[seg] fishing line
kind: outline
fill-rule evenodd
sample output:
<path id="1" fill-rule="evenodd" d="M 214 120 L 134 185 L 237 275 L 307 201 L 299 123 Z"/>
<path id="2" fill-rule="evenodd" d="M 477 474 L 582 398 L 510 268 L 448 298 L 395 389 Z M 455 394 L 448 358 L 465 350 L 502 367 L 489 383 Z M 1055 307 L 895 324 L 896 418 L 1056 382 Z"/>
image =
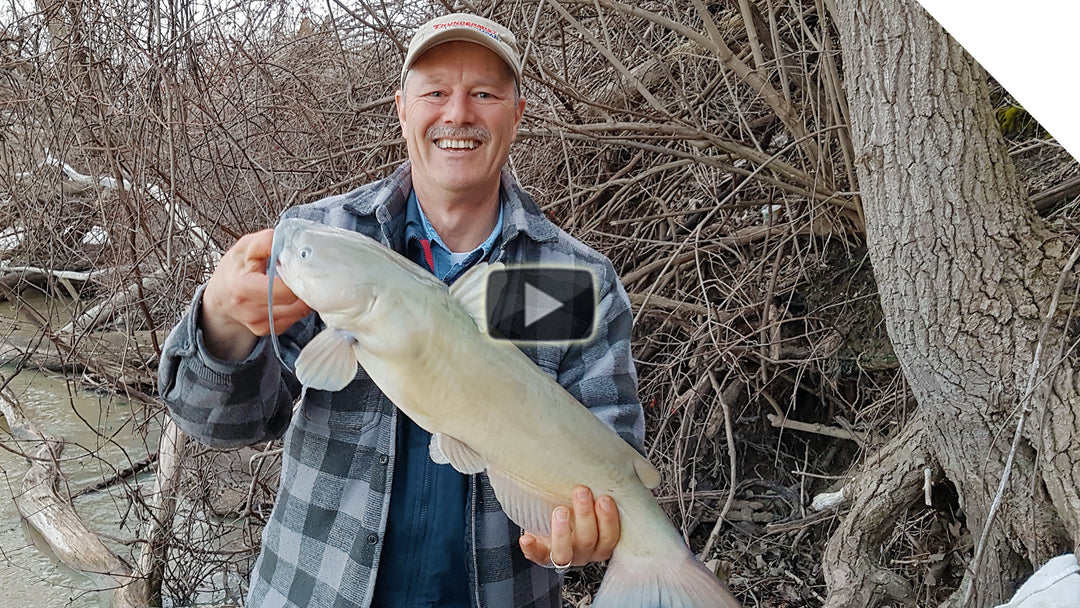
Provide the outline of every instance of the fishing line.
<path id="1" fill-rule="evenodd" d="M 284 245 L 275 228 L 271 251 L 266 271 L 268 278 L 268 294 L 267 298 L 270 338 L 275 355 L 282 367 L 295 375 L 295 367 L 289 366 L 283 359 L 278 334 L 275 327 L 273 311 L 273 291 L 278 257 Z M 293 406 L 294 413 L 306 399 L 307 386 L 302 384 L 300 395 Z"/>
<path id="2" fill-rule="evenodd" d="M 268 310 L 270 337 L 275 355 L 281 364 L 285 369 L 295 373 L 295 369 L 290 367 L 284 360 L 282 355 L 277 332 L 275 327 L 273 311 L 273 294 L 274 282 L 278 257 L 283 247 L 283 242 L 279 240 L 277 231 L 275 230 L 272 244 L 271 253 L 266 271 L 268 278 Z"/>

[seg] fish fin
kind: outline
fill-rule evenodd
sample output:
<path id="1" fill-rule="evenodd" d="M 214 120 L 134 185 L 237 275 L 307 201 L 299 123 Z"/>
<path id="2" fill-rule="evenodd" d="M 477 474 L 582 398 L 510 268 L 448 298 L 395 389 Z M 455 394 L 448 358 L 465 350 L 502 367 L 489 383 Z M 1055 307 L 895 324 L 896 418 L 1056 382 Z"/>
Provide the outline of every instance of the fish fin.
<path id="1" fill-rule="evenodd" d="M 458 471 L 465 474 L 473 474 L 481 472 L 487 467 L 487 462 L 484 458 L 463 442 L 441 433 L 437 433 L 432 435 L 429 445 L 429 454 L 433 462 L 437 464 L 450 464 Z"/>
<path id="2" fill-rule="evenodd" d="M 473 266 L 458 278 L 450 288 L 450 293 L 474 320 L 481 331 L 486 333 L 487 329 L 485 302 L 487 283 L 486 279 L 490 271 L 503 268 L 503 264 L 499 262 L 489 263 L 482 262 Z"/>
<path id="3" fill-rule="evenodd" d="M 497 499 L 508 517 L 526 532 L 549 537 L 551 532 L 550 528 L 552 511 L 558 506 L 572 507 L 571 502 L 566 498 L 542 490 L 498 469 L 489 468 L 488 475 Z"/>
<path id="4" fill-rule="evenodd" d="M 303 386 L 326 391 L 337 391 L 343 389 L 357 374 L 358 362 L 353 349 L 356 340 L 346 333 L 338 330 L 327 328 L 314 337 L 303 349 L 296 360 L 295 371 L 296 377 Z"/>
<path id="5" fill-rule="evenodd" d="M 662 559 L 654 555 L 628 555 L 617 546 L 614 554 L 608 564 L 605 575 L 591 608 L 740 608 L 740 604 L 728 590 L 716 575 L 695 558 L 688 549 Z"/>
<path id="6" fill-rule="evenodd" d="M 639 479 L 648 489 L 652 490 L 659 486 L 661 479 L 661 473 L 645 458 L 639 455 L 633 462 L 634 469 Z"/>

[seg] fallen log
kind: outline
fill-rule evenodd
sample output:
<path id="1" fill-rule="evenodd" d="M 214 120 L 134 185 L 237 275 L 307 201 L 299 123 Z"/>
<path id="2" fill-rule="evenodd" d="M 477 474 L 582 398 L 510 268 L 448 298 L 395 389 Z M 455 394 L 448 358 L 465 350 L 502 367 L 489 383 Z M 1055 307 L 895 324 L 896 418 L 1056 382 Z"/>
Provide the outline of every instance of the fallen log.
<path id="1" fill-rule="evenodd" d="M 8 300 L 15 296 L 32 287 L 44 291 L 48 288 L 49 274 L 38 269 L 5 269 L 0 276 L 0 301 Z"/>
<path id="2" fill-rule="evenodd" d="M 32 464 L 23 480 L 21 491 L 15 498 L 16 507 L 27 524 L 41 536 L 56 557 L 67 566 L 101 580 L 112 592 L 112 605 L 116 608 L 138 608 L 150 605 L 144 578 L 129 564 L 105 545 L 101 538 L 84 523 L 68 501 L 62 498 L 57 490 L 61 475 L 58 460 L 64 446 L 64 439 L 52 437 L 42 431 L 26 417 L 16 396 L 5 387 L 0 393 L 0 407 L 14 436 L 35 444 L 34 449 L 23 451 Z"/>
<path id="3" fill-rule="evenodd" d="M 79 298 L 79 289 L 75 288 L 75 283 L 83 284 L 114 272 L 110 269 L 102 270 L 60 270 L 31 266 L 18 266 L 0 265 L 0 301 L 10 299 L 32 287 L 46 294 L 55 290 L 55 284 L 63 288 L 62 293 L 73 298 Z"/>
<path id="4" fill-rule="evenodd" d="M 58 331 L 62 334 L 70 334 L 80 331 L 88 331 L 102 326 L 111 321 L 140 299 L 144 291 L 152 290 L 159 286 L 165 278 L 161 272 L 141 277 L 141 280 L 116 291 L 110 296 L 84 312 Z"/>

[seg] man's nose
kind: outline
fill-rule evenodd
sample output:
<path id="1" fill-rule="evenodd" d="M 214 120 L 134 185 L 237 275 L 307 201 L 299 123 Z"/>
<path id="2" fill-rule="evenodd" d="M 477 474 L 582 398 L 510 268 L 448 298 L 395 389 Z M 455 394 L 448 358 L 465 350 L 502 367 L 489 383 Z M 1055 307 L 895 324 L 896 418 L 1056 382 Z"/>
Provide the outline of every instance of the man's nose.
<path id="1" fill-rule="evenodd" d="M 443 118 L 446 123 L 462 125 L 472 124 L 474 118 L 474 114 L 472 106 L 472 99 L 469 95 L 462 93 L 453 93 L 444 108 Z"/>

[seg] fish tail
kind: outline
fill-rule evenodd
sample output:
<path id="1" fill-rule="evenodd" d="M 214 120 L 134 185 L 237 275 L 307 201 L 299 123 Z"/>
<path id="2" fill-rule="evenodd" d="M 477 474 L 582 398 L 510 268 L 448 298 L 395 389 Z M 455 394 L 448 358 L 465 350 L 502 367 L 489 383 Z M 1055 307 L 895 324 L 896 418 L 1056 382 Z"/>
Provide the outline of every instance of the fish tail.
<path id="1" fill-rule="evenodd" d="M 658 560 L 655 556 L 620 555 L 617 547 L 616 553 L 609 562 L 605 576 L 591 608 L 740 608 L 740 604 L 717 577 L 699 561 L 688 549 L 665 559 Z"/>

